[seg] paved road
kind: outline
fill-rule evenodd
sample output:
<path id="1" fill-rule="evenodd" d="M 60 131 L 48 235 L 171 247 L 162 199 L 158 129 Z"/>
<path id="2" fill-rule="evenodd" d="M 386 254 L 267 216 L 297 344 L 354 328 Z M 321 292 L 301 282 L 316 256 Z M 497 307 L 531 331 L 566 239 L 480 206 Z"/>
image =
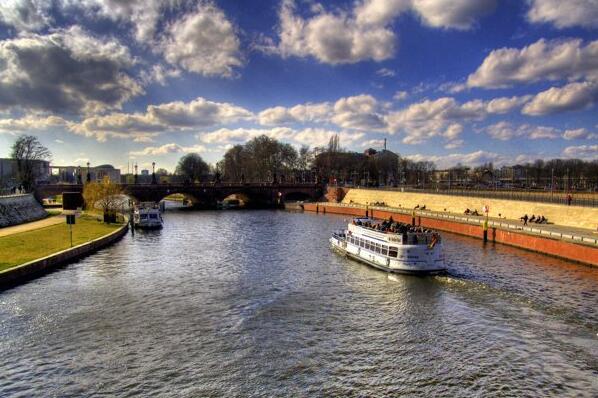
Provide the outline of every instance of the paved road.
<path id="1" fill-rule="evenodd" d="M 8 227 L 0 228 L 0 237 L 6 236 L 28 231 L 42 228 L 65 222 L 65 219 L 63 215 L 56 215 L 40 220 L 18 225 Z"/>

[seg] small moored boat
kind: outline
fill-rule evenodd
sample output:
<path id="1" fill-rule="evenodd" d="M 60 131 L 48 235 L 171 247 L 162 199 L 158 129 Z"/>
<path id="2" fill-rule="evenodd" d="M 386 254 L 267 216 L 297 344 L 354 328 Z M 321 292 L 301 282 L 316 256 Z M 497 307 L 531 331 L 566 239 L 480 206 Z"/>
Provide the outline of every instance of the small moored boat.
<path id="1" fill-rule="evenodd" d="M 332 249 L 346 256 L 387 272 L 413 274 L 438 274 L 446 271 L 442 249 L 441 236 L 436 232 L 406 224 L 393 222 L 392 219 L 387 221 L 377 221 L 367 218 L 357 218 L 352 221 L 345 230 L 334 233 L 329 240 Z"/>
<path id="2" fill-rule="evenodd" d="M 144 229 L 161 229 L 163 226 L 163 220 L 161 216 L 160 208 L 158 204 L 151 202 L 141 202 L 135 209 L 133 217 L 134 224 L 135 228 Z"/>

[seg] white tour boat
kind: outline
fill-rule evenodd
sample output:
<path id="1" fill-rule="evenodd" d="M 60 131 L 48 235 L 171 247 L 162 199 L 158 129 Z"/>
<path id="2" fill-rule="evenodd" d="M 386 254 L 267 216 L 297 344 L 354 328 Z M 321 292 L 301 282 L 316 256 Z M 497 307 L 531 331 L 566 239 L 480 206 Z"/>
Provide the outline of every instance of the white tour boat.
<path id="1" fill-rule="evenodd" d="M 376 221 L 366 218 L 358 218 L 348 225 L 348 229 L 333 234 L 329 241 L 332 248 L 339 253 L 387 272 L 413 274 L 438 274 L 446 271 L 442 249 L 441 237 L 438 233 L 405 224 L 388 221 Z"/>
<path id="2" fill-rule="evenodd" d="M 159 229 L 163 227 L 163 220 L 161 216 L 160 208 L 158 204 L 151 202 L 141 202 L 135 209 L 133 217 L 134 224 L 135 228 L 144 229 Z"/>

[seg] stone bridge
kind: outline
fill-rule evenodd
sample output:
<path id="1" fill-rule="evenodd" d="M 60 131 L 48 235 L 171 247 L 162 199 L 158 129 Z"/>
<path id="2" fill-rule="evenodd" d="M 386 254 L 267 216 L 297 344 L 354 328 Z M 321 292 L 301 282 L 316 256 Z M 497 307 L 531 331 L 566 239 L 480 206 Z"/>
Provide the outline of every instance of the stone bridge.
<path id="1" fill-rule="evenodd" d="M 210 208 L 215 207 L 217 201 L 221 201 L 231 195 L 235 195 L 252 207 L 273 207 L 286 201 L 308 200 L 317 201 L 323 194 L 323 187 L 318 184 L 291 184 L 281 183 L 277 184 L 267 183 L 212 183 L 190 184 L 181 183 L 179 184 L 120 184 L 124 193 L 136 202 L 144 202 L 148 201 L 157 202 L 172 194 L 183 194 L 195 207 L 204 208 Z M 48 184 L 37 186 L 34 193 L 36 198 L 41 202 L 42 199 L 68 192 L 83 192 L 83 184 Z"/>

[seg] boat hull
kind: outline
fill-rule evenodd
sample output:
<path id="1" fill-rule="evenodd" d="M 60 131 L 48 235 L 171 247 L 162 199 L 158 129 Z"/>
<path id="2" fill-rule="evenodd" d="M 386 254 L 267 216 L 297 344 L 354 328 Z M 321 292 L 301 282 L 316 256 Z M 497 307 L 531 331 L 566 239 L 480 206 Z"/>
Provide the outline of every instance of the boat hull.
<path id="1" fill-rule="evenodd" d="M 134 224 L 135 229 L 148 230 L 158 230 L 163 228 L 163 226 L 160 222 L 160 224 Z"/>
<path id="2" fill-rule="evenodd" d="M 344 240 L 334 237 L 330 237 L 330 246 L 336 252 L 342 255 L 370 266 L 383 271 L 391 273 L 415 275 L 434 275 L 446 273 L 446 269 L 441 258 L 434 258 L 434 254 L 441 252 L 441 247 L 437 247 L 435 252 L 423 245 L 408 247 L 405 254 L 414 257 L 413 254 L 418 253 L 418 257 L 422 257 L 418 264 L 415 263 L 411 264 L 394 259 L 385 258 L 369 251 L 354 247 L 348 246 Z"/>

